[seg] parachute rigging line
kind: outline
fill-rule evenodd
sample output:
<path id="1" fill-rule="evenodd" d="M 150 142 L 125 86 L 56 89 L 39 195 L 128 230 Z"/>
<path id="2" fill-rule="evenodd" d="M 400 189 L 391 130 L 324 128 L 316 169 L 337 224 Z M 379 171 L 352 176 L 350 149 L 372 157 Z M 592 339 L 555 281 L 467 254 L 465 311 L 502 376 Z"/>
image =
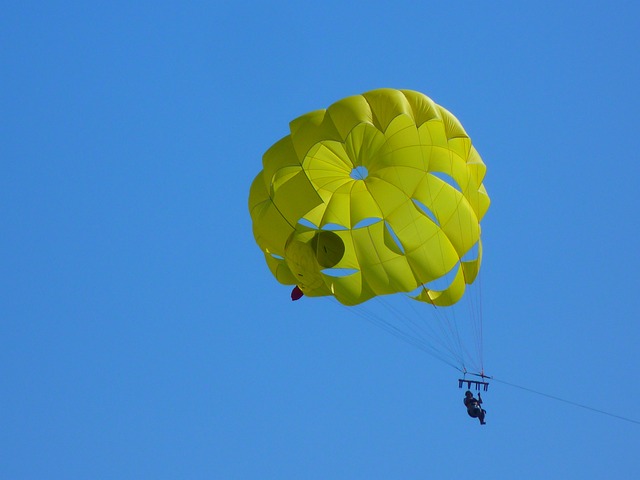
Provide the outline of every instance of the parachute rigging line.
<path id="1" fill-rule="evenodd" d="M 462 373 L 465 372 L 455 364 L 460 364 L 460 360 L 451 350 L 447 351 L 441 350 L 420 336 L 411 334 L 395 325 L 381 316 L 366 309 L 362 306 L 358 306 L 358 308 L 348 307 L 338 302 L 337 303 L 343 308 L 351 314 L 356 315 L 377 327 L 416 348 L 426 353 L 441 362 Z M 386 309 L 391 310 L 391 305 L 383 304 Z"/>
<path id="2" fill-rule="evenodd" d="M 377 304 L 373 309 L 372 303 L 350 307 L 343 305 L 339 302 L 335 302 L 351 314 L 359 317 L 408 344 L 426 353 L 437 360 L 451 367 L 464 375 L 474 371 L 480 371 L 476 362 L 462 340 L 454 312 L 443 309 L 433 306 L 434 310 L 430 312 L 421 309 L 408 297 L 397 296 L 394 298 L 410 308 L 406 310 L 389 299 L 382 297 L 378 297 L 369 301 Z M 469 369 L 467 364 L 471 364 L 473 368 Z"/>

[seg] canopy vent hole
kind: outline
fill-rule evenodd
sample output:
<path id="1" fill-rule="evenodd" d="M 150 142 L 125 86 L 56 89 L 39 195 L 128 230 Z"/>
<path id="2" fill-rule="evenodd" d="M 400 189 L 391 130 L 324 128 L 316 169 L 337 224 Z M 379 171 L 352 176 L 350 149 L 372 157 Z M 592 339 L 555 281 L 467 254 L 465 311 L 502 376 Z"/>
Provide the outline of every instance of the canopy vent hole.
<path id="1" fill-rule="evenodd" d="M 368 176 L 368 171 L 366 167 L 362 166 L 358 166 L 354 168 L 353 168 L 350 174 L 350 177 L 355 180 L 365 180 Z"/>

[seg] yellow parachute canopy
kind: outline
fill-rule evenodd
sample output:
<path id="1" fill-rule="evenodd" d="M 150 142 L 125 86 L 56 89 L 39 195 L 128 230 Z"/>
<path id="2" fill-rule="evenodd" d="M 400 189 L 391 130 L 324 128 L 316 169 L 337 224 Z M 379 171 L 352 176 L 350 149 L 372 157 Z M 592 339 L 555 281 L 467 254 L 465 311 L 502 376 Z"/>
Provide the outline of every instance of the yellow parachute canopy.
<path id="1" fill-rule="evenodd" d="M 440 306 L 452 305 L 462 297 L 466 286 L 475 280 L 481 264 L 480 222 L 491 203 L 482 183 L 486 168 L 459 121 L 449 112 L 421 93 L 407 90 L 379 89 L 338 101 L 325 110 L 311 112 L 292 121 L 289 134 L 266 151 L 263 157 L 263 168 L 251 185 L 249 204 L 255 238 L 273 275 L 283 284 L 296 285 L 308 296 L 334 296 L 345 305 L 359 304 L 375 296 L 404 292 L 411 293 L 416 299 Z M 434 289 L 433 284 L 444 277 L 449 284 Z"/>

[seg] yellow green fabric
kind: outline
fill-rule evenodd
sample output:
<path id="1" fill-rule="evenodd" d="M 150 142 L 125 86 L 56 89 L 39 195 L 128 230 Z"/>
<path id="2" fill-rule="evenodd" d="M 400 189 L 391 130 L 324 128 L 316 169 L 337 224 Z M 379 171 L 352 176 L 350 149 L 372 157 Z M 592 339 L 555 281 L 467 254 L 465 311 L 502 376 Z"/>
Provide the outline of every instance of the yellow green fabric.
<path id="1" fill-rule="evenodd" d="M 249 206 L 255 239 L 265 256 L 268 267 L 280 283 L 297 286 L 308 296 L 332 295 L 345 305 L 359 304 L 375 296 L 406 292 L 420 300 L 441 306 L 452 305 L 462 297 L 466 286 L 474 281 L 479 271 L 482 256 L 480 222 L 491 203 L 483 185 L 486 167 L 459 121 L 449 112 L 421 93 L 407 90 L 379 89 L 338 101 L 326 109 L 311 112 L 292 121 L 289 134 L 266 151 L 263 157 L 263 169 L 256 177 L 250 189 Z M 430 286 L 443 276 L 450 284 L 435 289 Z"/>

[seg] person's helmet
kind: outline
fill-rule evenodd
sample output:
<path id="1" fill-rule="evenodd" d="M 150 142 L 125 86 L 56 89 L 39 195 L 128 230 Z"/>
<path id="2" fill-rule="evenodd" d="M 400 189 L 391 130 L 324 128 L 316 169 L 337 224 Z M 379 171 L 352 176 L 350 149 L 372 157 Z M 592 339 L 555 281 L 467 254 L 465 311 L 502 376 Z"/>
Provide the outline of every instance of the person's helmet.
<path id="1" fill-rule="evenodd" d="M 473 396 L 473 393 L 469 390 L 468 390 L 465 392 L 465 396 L 468 397 Z"/>

